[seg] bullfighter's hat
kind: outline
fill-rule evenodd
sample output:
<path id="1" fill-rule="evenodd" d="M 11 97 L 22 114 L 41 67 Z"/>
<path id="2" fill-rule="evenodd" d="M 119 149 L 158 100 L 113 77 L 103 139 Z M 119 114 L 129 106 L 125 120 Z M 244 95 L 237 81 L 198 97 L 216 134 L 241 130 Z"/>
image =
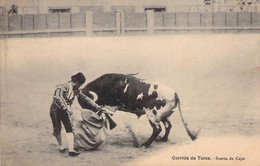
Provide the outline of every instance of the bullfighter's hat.
<path id="1" fill-rule="evenodd" d="M 84 74 L 80 72 L 76 74 L 71 76 L 71 80 L 76 83 L 83 84 L 85 83 L 86 79 L 84 75 L 82 75 Z"/>

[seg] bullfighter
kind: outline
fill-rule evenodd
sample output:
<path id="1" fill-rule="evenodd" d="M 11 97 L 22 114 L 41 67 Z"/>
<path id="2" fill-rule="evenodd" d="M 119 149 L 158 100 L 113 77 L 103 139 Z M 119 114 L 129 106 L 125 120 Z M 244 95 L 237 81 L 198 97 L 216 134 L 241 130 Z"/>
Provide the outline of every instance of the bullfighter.
<path id="1" fill-rule="evenodd" d="M 80 86 L 84 84 L 86 80 L 85 76 L 80 72 L 70 77 L 72 79 L 66 83 L 57 85 L 53 97 L 53 101 L 50 108 L 50 116 L 52 121 L 53 127 L 53 134 L 56 138 L 59 145 L 59 150 L 62 154 L 66 151 L 65 147 L 63 145 L 61 134 L 61 121 L 65 127 L 67 140 L 68 142 L 69 156 L 76 156 L 80 154 L 79 152 L 74 149 L 74 138 L 72 122 L 70 121 L 70 117 L 73 113 L 71 107 L 75 97 L 85 98 L 85 102 L 86 102 L 99 112 L 101 109 L 101 107 L 97 105 L 94 101 L 84 95 L 80 90 Z"/>

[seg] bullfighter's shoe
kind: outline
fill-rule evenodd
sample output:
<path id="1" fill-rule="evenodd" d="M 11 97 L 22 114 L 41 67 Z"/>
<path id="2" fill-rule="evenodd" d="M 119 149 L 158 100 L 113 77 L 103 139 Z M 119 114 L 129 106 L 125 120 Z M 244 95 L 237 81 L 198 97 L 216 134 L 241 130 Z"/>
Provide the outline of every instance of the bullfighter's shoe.
<path id="1" fill-rule="evenodd" d="M 64 149 L 59 149 L 59 152 L 62 153 L 66 152 L 66 148 L 62 148 Z"/>
<path id="2" fill-rule="evenodd" d="M 73 152 L 69 152 L 69 156 L 73 156 L 71 157 L 77 156 L 81 153 L 75 151 Z"/>

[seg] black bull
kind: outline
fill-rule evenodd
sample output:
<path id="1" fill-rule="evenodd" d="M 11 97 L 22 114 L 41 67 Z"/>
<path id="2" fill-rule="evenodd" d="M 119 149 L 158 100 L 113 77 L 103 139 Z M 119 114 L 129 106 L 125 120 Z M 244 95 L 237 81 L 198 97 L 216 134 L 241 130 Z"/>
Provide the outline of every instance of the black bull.
<path id="1" fill-rule="evenodd" d="M 156 138 L 162 130 L 160 123 L 161 120 L 164 124 L 165 130 L 165 135 L 161 138 L 161 141 L 167 141 L 170 130 L 172 126 L 168 118 L 174 111 L 174 109 L 178 106 L 182 121 L 185 127 L 187 132 L 193 141 L 197 138 L 198 132 L 194 132 L 190 131 L 187 127 L 187 123 L 184 122 L 181 112 L 180 107 L 180 101 L 177 94 L 173 91 L 167 87 L 160 84 L 154 84 L 145 82 L 141 79 L 137 78 L 132 75 L 116 74 L 106 74 L 87 84 L 82 90 L 83 93 L 93 99 L 92 92 L 96 93 L 98 98 L 95 102 L 99 105 L 108 106 L 116 106 L 120 110 L 136 114 L 139 117 L 144 114 L 146 114 L 153 129 L 153 132 L 150 138 L 144 143 L 142 145 L 148 148 L 150 145 Z M 89 105 L 79 98 L 79 104 L 84 108 L 90 109 L 95 110 Z"/>

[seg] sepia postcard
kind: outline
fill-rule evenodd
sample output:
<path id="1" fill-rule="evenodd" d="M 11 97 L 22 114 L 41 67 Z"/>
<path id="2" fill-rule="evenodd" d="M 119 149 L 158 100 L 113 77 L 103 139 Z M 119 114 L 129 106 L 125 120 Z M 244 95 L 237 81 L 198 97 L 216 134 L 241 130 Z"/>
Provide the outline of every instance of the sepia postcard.
<path id="1" fill-rule="evenodd" d="M 256 0 L 137 0 L 78 0 L 74 1 L 62 0 L 0 0 L 0 48 L 1 62 L 0 89 L 1 97 L 0 110 L 1 166 L 16 166 L 20 165 L 39 166 L 52 165 L 69 166 L 131 166 L 220 165 L 260 165 L 260 23 L 260 2 Z"/>

